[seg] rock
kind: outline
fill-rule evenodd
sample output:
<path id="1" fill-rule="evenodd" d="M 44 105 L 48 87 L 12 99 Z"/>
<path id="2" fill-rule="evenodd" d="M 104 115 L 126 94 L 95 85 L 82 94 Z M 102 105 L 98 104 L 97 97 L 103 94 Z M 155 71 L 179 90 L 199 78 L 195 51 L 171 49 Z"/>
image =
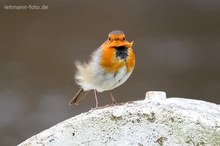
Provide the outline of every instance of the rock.
<path id="1" fill-rule="evenodd" d="M 71 118 L 64 121 L 34 136 L 19 144 L 19 146 L 36 146 L 40 145 L 51 146 L 73 146 L 77 145 L 96 146 L 104 145 L 109 146 L 132 146 L 130 145 L 139 146 L 220 146 L 220 106 L 216 104 L 198 100 L 179 98 L 166 98 L 166 92 L 151 91 L 146 93 L 145 100 L 125 103 L 118 105 L 102 107 L 98 109 L 94 109 Z"/>

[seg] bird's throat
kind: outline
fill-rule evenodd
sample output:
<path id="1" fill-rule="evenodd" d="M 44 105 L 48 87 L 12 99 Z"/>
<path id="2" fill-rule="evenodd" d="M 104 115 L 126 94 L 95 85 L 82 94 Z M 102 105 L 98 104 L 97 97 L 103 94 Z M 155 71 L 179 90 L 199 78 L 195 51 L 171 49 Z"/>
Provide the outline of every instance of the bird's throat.
<path id="1" fill-rule="evenodd" d="M 124 46 L 117 46 L 119 47 L 115 47 L 116 51 L 115 56 L 116 54 L 116 58 L 118 58 L 122 60 L 126 61 L 126 60 L 128 56 L 128 48 Z"/>

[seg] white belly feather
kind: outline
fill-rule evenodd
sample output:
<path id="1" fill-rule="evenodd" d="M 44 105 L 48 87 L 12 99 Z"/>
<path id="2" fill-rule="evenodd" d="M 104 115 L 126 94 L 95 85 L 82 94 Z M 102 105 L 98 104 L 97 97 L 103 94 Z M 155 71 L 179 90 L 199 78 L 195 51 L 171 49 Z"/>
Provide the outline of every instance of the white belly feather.
<path id="1" fill-rule="evenodd" d="M 115 76 L 113 73 L 101 73 L 102 71 L 98 74 L 96 75 L 94 79 L 95 79 L 95 85 L 94 83 L 95 89 L 99 92 L 101 92 L 106 90 L 110 90 L 115 88 L 119 86 L 125 82 L 128 78 L 130 76 L 131 72 L 127 73 L 127 71 L 126 67 L 122 67 L 122 69 L 121 67 Z"/>

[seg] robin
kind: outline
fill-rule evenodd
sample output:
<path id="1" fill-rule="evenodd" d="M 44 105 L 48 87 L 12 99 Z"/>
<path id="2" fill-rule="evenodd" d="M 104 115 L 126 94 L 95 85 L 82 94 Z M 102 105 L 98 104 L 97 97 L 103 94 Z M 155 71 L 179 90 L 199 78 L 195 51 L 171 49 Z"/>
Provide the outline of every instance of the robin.
<path id="1" fill-rule="evenodd" d="M 74 97 L 70 100 L 69 104 L 71 105 L 73 104 L 78 105 L 90 90 L 94 91 L 96 103 L 96 109 L 98 106 L 97 92 L 101 92 L 114 89 L 124 83 L 128 79 L 132 72 L 134 68 L 135 64 L 135 56 L 132 48 L 133 42 L 129 42 L 127 41 L 123 32 L 119 30 L 116 30 L 109 33 L 108 38 L 98 49 L 93 52 L 91 56 L 91 60 L 87 63 L 81 63 L 77 61 L 76 64 L 77 71 L 75 77 L 76 82 L 80 87 L 80 89 Z M 112 101 L 115 103 L 115 100 L 111 94 Z"/>

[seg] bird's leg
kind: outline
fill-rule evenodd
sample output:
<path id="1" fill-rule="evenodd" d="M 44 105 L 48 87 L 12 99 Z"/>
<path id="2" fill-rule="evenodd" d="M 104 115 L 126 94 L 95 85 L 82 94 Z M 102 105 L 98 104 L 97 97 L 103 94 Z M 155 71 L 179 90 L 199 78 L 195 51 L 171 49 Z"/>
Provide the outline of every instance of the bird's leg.
<path id="1" fill-rule="evenodd" d="M 98 101 L 97 92 L 95 88 L 94 91 L 94 92 L 96 104 L 96 108 L 98 108 L 99 104 L 98 106 Z"/>
<path id="2" fill-rule="evenodd" d="M 116 101 L 113 96 L 111 92 L 110 91 L 110 96 L 112 100 L 112 103 L 115 104 L 116 104 Z"/>

